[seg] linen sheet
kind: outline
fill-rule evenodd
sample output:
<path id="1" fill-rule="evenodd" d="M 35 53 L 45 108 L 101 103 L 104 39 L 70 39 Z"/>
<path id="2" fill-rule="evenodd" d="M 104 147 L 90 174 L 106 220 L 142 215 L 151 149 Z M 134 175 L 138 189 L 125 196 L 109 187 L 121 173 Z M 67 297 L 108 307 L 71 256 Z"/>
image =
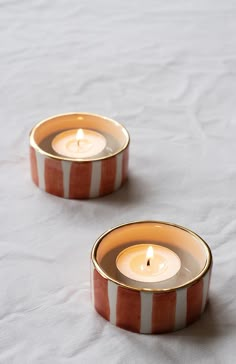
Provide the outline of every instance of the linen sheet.
<path id="1" fill-rule="evenodd" d="M 98 363 L 127 364 L 160 363 L 235 363 L 236 349 L 236 298 L 235 238 L 236 232 L 236 143 L 236 3 L 232 0 L 127 1 L 117 0 L 30 1 L 2 0 L 0 4 L 0 106 L 1 120 L 0 149 L 1 153 L 0 206 L 0 363 L 46 363 L 51 364 Z M 209 305 L 201 320 L 183 330 L 171 334 L 151 336 L 134 334 L 115 327 L 95 313 L 90 301 L 90 251 L 97 237 L 111 227 L 127 222 L 142 219 L 154 219 L 172 222 L 188 227 L 203 237 L 212 249 L 214 262 Z M 42 192 L 31 183 L 28 153 L 28 135 L 31 128 L 39 121 L 50 116 L 73 111 L 93 112 L 113 118 L 125 125 L 131 134 L 130 172 L 128 182 L 117 192 L 103 198 L 85 201 L 65 200 Z"/>

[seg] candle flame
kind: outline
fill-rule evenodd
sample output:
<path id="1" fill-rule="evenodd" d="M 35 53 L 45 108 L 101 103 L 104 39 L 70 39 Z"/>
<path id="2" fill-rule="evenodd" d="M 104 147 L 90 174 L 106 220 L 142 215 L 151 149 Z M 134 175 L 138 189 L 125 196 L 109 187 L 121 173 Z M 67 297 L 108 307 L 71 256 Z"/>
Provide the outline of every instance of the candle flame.
<path id="1" fill-rule="evenodd" d="M 147 250 L 146 257 L 148 259 L 152 258 L 154 254 L 153 247 L 150 245 Z"/>
<path id="2" fill-rule="evenodd" d="M 76 134 L 76 138 L 78 144 L 81 140 L 85 139 L 84 138 L 84 133 L 83 129 L 78 129 L 77 133 Z"/>
<path id="3" fill-rule="evenodd" d="M 153 249 L 154 248 L 150 245 L 147 250 L 146 256 L 147 260 L 147 266 L 150 266 L 151 258 L 153 258 L 154 253 Z"/>

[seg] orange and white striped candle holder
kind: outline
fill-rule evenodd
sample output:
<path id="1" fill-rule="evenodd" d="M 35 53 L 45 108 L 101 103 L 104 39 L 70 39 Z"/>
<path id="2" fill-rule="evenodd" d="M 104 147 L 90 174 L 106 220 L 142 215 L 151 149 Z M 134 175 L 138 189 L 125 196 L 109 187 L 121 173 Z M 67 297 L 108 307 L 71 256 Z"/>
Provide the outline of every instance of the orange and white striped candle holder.
<path id="1" fill-rule="evenodd" d="M 82 199 L 94 198 L 108 194 L 116 190 L 123 185 L 127 177 L 128 171 L 128 155 L 130 138 L 128 132 L 122 125 L 115 121 L 102 116 L 88 113 L 73 113 L 55 116 L 38 123 L 32 130 L 30 134 L 30 151 L 31 173 L 33 182 L 41 189 L 51 194 L 65 198 Z"/>
<path id="2" fill-rule="evenodd" d="M 204 310 L 207 302 L 212 265 L 212 257 L 210 249 L 203 239 L 193 232 L 183 227 L 165 222 L 153 221 L 139 221 L 118 226 L 104 233 L 94 244 L 91 256 L 91 283 L 92 301 L 97 312 L 108 321 L 121 328 L 138 333 L 149 334 L 170 332 L 181 329 L 192 323 L 200 317 Z M 148 247 L 146 256 L 144 253 L 146 246 Z M 148 255 L 151 249 L 152 255 Z"/>

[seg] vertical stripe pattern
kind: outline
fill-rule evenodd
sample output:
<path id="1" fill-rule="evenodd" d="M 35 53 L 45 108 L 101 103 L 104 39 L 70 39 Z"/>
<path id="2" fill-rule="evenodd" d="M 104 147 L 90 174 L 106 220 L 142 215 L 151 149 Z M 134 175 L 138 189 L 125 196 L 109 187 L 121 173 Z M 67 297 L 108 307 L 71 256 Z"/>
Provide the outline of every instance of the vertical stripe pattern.
<path id="1" fill-rule="evenodd" d="M 202 308 L 202 304 L 203 284 L 203 279 L 201 279 L 201 280 L 189 287 L 188 286 L 187 293 L 187 323 L 188 325 L 192 323 L 199 318 Z"/>
<path id="2" fill-rule="evenodd" d="M 115 325 L 116 325 L 116 318 L 117 300 L 117 294 L 118 286 L 111 281 L 109 281 L 108 284 L 108 296 L 109 300 L 110 316 L 110 322 Z"/>
<path id="3" fill-rule="evenodd" d="M 64 194 L 63 198 L 69 198 L 70 190 L 70 178 L 71 166 L 71 162 L 69 161 L 62 161 L 63 180 Z"/>
<path id="4" fill-rule="evenodd" d="M 140 332 L 141 305 L 141 299 L 140 292 L 132 290 L 118 286 L 117 309 L 117 318 L 116 322 L 117 326 L 130 331 L 136 332 Z"/>
<path id="5" fill-rule="evenodd" d="M 187 288 L 181 288 L 183 289 L 178 289 L 176 292 L 176 306 L 175 325 L 175 330 L 178 330 L 184 328 L 186 325 L 187 304 Z"/>
<path id="6" fill-rule="evenodd" d="M 90 198 L 93 198 L 99 196 L 100 185 L 101 181 L 101 161 L 96 161 L 92 163 L 92 171 L 90 189 Z"/>
<path id="7" fill-rule="evenodd" d="M 71 166 L 70 177 L 70 195 L 69 193 L 70 198 L 79 199 L 85 198 L 89 198 L 92 169 L 92 164 L 91 162 L 81 163 L 73 162 Z"/>
<path id="8" fill-rule="evenodd" d="M 116 190 L 121 186 L 122 180 L 122 167 L 123 157 L 122 153 L 119 153 L 116 157 L 116 170 L 115 183 L 114 190 Z"/>
<path id="9" fill-rule="evenodd" d="M 162 333 L 172 331 L 174 330 L 175 322 L 176 297 L 176 291 L 172 291 L 174 292 L 162 293 L 154 293 L 153 296 L 152 322 L 152 333 Z"/>
<path id="10" fill-rule="evenodd" d="M 46 192 L 50 193 L 57 196 L 64 197 L 63 175 L 62 167 L 62 163 L 60 160 L 45 158 L 45 163 L 44 161 L 45 169 L 45 188 Z"/>
<path id="11" fill-rule="evenodd" d="M 141 317 L 140 332 L 143 333 L 148 333 L 152 332 L 152 307 L 153 293 L 151 293 L 141 292 Z"/>
<path id="12" fill-rule="evenodd" d="M 41 154 L 36 152 L 37 167 L 38 183 L 39 188 L 42 188 L 40 189 L 45 190 L 45 159 L 44 155 Z"/>
<path id="13" fill-rule="evenodd" d="M 203 287 L 202 302 L 201 313 L 203 313 L 204 309 L 205 309 L 208 297 L 209 286 L 210 282 L 211 270 L 209 270 L 205 276 L 203 278 Z"/>
<path id="14" fill-rule="evenodd" d="M 123 153 L 122 170 L 122 183 L 125 183 L 123 182 L 127 179 L 128 173 L 128 167 L 129 153 L 129 149 L 127 148 Z"/>
<path id="15" fill-rule="evenodd" d="M 101 196 L 107 194 L 108 194 L 114 191 L 116 174 L 116 157 L 110 157 L 112 158 L 102 160 L 101 179 L 100 190 L 100 194 Z"/>
<path id="16" fill-rule="evenodd" d="M 94 299 L 95 303 L 94 303 L 96 311 L 103 317 L 108 320 L 110 319 L 110 311 L 108 297 L 108 280 L 104 278 L 95 270 L 94 271 L 94 276 L 93 274 L 94 280 Z"/>
<path id="17" fill-rule="evenodd" d="M 79 199 L 92 198 L 102 196 L 115 191 L 120 188 L 127 178 L 128 166 L 128 148 L 116 155 L 102 160 L 87 162 L 74 162 L 49 158 L 40 153 L 32 147 L 30 147 L 30 153 L 31 175 L 34 183 L 43 190 L 60 197 Z"/>
<path id="18" fill-rule="evenodd" d="M 94 269 L 93 277 L 94 281 L 91 288 L 94 292 L 94 304 L 97 311 L 105 318 L 115 325 L 124 329 L 135 332 L 147 334 L 162 333 L 169 332 L 181 329 L 198 319 L 204 309 L 208 293 L 210 277 L 210 270 L 200 280 L 189 287 L 184 287 L 168 292 L 152 292 L 138 291 L 126 288 L 104 278 Z"/>
<path id="19" fill-rule="evenodd" d="M 31 176 L 34 183 L 38 186 L 39 184 L 38 177 L 38 173 L 37 162 L 35 150 L 31 147 L 30 148 L 30 156 L 31 172 Z"/>

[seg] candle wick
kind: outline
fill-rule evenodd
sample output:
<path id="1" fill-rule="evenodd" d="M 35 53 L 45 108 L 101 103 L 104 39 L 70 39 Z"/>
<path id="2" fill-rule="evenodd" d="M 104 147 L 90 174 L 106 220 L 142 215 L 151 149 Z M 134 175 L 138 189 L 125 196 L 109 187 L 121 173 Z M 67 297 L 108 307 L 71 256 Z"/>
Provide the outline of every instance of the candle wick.
<path id="1" fill-rule="evenodd" d="M 150 266 L 150 258 L 148 258 L 147 262 L 147 266 Z"/>

